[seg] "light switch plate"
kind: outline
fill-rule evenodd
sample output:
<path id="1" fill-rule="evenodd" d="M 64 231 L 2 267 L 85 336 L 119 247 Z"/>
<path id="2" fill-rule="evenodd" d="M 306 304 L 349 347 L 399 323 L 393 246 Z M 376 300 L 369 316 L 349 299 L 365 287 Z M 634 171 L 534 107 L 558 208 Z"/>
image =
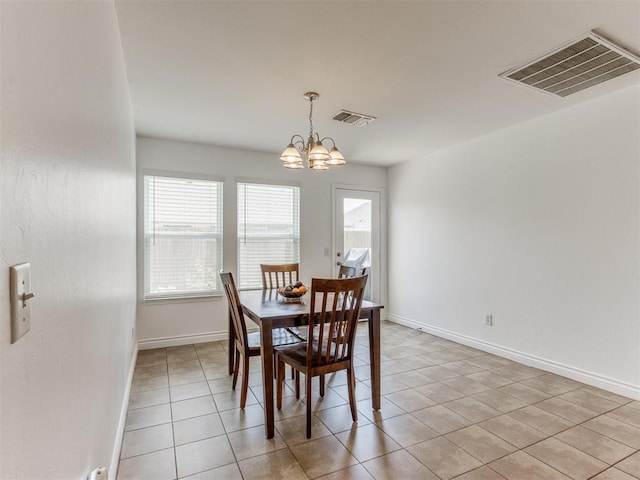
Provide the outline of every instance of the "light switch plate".
<path id="1" fill-rule="evenodd" d="M 33 296 L 31 291 L 30 272 L 30 263 L 23 263 L 10 267 L 10 284 L 11 306 L 11 343 L 15 343 L 20 338 L 30 330 L 30 301 L 28 296 Z"/>

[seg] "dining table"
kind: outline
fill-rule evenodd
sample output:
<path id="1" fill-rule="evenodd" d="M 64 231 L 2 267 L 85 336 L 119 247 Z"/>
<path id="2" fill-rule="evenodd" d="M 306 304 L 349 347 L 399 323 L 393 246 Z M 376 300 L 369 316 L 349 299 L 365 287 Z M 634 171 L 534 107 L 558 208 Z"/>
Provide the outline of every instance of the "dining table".
<path id="1" fill-rule="evenodd" d="M 305 326 L 309 324 L 310 302 L 307 295 L 294 302 L 289 301 L 278 294 L 276 289 L 268 290 L 242 290 L 238 292 L 244 315 L 249 318 L 258 325 L 260 330 L 263 385 L 264 426 L 267 438 L 274 438 L 274 362 L 272 333 L 274 328 Z M 368 321 L 369 354 L 372 410 L 380 410 L 380 311 L 384 306 L 374 302 L 362 300 L 360 319 Z M 236 354 L 234 328 L 229 317 L 229 374 L 233 374 L 234 359 Z M 320 309 L 322 305 L 317 305 L 315 309 Z"/>

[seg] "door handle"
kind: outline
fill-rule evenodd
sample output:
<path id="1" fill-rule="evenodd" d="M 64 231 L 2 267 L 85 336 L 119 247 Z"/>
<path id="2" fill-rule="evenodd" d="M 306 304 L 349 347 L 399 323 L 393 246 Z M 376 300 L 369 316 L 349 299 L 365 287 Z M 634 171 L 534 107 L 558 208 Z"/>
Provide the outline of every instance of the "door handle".
<path id="1" fill-rule="evenodd" d="M 337 266 L 342 266 L 342 262 L 338 261 L 336 263 Z"/>

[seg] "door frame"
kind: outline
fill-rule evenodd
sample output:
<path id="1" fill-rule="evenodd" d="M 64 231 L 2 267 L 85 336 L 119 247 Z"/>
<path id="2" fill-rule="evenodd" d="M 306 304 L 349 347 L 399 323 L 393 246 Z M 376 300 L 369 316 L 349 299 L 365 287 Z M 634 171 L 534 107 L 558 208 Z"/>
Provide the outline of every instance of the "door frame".
<path id="1" fill-rule="evenodd" d="M 336 252 L 336 190 L 340 189 L 349 190 L 378 193 L 380 197 L 380 257 L 379 261 L 380 287 L 378 303 L 384 304 L 386 302 L 387 290 L 387 232 L 386 199 L 385 187 L 381 187 L 345 184 L 335 184 L 331 183 L 331 243 L 330 272 L 334 271 Z"/>

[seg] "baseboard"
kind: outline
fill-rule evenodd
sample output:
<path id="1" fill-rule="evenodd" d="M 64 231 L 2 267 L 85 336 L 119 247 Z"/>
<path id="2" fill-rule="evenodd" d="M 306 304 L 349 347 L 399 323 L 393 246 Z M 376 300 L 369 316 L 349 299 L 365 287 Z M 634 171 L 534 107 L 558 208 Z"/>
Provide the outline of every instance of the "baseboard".
<path id="1" fill-rule="evenodd" d="M 138 348 L 141 350 L 185 345 L 225 340 L 229 339 L 227 330 L 220 332 L 214 332 L 203 334 L 187 335 L 168 337 L 139 340 L 138 342 Z"/>
<path id="2" fill-rule="evenodd" d="M 118 469 L 120 456 L 127 414 L 131 389 L 136 363 L 138 351 L 138 345 L 134 343 L 134 349 L 131 356 L 130 365 L 126 386 L 122 402 L 122 406 L 114 443 L 111 461 L 108 472 L 108 478 L 111 480 L 116 480 L 117 471 Z"/>
<path id="3" fill-rule="evenodd" d="M 640 386 L 631 384 L 549 360 L 494 344 L 485 341 L 437 327 L 417 322 L 411 319 L 387 313 L 386 317 L 388 321 L 412 328 L 493 354 L 530 366 L 553 373 L 633 399 L 640 400 Z"/>

